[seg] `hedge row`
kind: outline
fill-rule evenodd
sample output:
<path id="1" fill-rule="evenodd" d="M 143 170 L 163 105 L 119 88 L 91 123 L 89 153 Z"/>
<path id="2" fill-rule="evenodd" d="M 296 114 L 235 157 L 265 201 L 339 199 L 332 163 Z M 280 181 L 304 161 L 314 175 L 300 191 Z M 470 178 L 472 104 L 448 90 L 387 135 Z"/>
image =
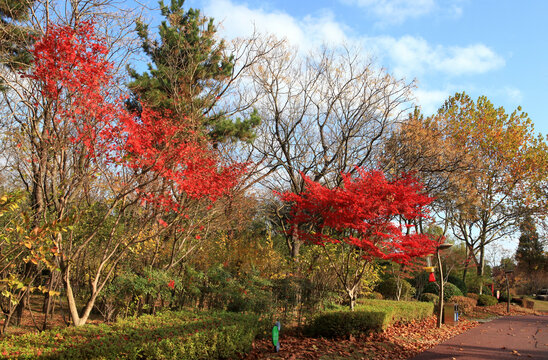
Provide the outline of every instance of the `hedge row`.
<path id="1" fill-rule="evenodd" d="M 165 312 L 155 316 L 147 315 L 134 319 L 127 319 L 111 325 L 88 325 L 10 337 L 3 339 L 0 343 L 0 358 L 19 359 L 220 359 L 235 358 L 251 349 L 252 343 L 259 329 L 259 321 L 257 315 L 219 312 L 195 313 L 186 312 Z"/>
<path id="2" fill-rule="evenodd" d="M 325 312 L 315 317 L 309 322 L 305 328 L 305 333 L 310 336 L 339 337 L 354 335 L 366 332 L 385 330 L 389 326 L 397 322 L 408 322 L 414 320 L 421 320 L 433 314 L 434 304 L 430 303 L 409 301 L 366 300 L 352 311 L 348 310 L 338 310 Z"/>
<path id="3" fill-rule="evenodd" d="M 477 304 L 477 300 L 473 298 L 464 296 L 454 296 L 448 301 L 450 302 L 457 303 L 459 308 L 459 312 L 462 314 L 471 314 L 474 308 Z"/>
<path id="4" fill-rule="evenodd" d="M 423 293 L 420 298 L 420 301 L 425 302 L 429 302 L 434 304 L 438 304 L 439 300 L 439 296 L 435 294 L 429 293 Z"/>
<path id="5" fill-rule="evenodd" d="M 480 306 L 490 306 L 494 305 L 498 303 L 498 301 L 496 298 L 496 297 L 489 295 L 483 294 L 478 296 L 478 300 L 477 305 Z"/>
<path id="6" fill-rule="evenodd" d="M 451 297 L 456 296 L 463 296 L 463 294 L 457 286 L 451 283 L 447 282 L 444 286 L 444 301 L 447 302 Z M 424 287 L 423 293 L 431 293 L 439 296 L 439 287 L 437 283 L 430 283 Z"/>

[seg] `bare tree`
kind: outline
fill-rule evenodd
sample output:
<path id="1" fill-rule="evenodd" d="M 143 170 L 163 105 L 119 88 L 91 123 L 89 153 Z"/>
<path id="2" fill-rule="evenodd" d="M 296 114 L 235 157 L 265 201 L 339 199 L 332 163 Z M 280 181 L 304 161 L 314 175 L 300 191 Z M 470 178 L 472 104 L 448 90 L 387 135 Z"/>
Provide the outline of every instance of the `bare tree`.
<path id="1" fill-rule="evenodd" d="M 298 193 L 304 191 L 304 183 L 300 173 L 331 186 L 338 186 L 341 181 L 340 172 L 354 172 L 356 167 L 376 167 L 381 140 L 389 134 L 391 127 L 408 109 L 408 102 L 413 84 L 395 79 L 383 69 L 377 67 L 370 61 L 364 61 L 359 51 L 347 48 L 325 49 L 304 57 L 299 56 L 296 49 L 285 46 L 279 46 L 252 69 L 251 77 L 255 91 L 260 95 L 256 105 L 262 120 L 257 137 L 251 148 L 255 163 L 262 166 L 256 173 L 262 186 L 272 190 L 288 190 Z M 291 257 L 298 257 L 301 241 L 293 234 L 288 242 Z"/>

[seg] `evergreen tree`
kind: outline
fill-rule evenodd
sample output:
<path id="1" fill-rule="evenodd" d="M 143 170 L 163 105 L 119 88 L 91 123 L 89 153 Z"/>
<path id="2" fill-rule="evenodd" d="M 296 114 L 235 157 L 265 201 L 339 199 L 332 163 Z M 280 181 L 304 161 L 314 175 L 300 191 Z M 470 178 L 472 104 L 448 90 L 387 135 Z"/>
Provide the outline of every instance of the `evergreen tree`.
<path id="1" fill-rule="evenodd" d="M 519 268 L 524 271 L 532 271 L 543 270 L 546 260 L 544 255 L 543 246 L 539 238 L 533 218 L 530 216 L 526 216 L 520 225 L 520 230 L 521 234 L 519 240 L 519 244 L 516 253 L 516 258 Z"/>
<path id="2" fill-rule="evenodd" d="M 147 25 L 141 22 L 137 22 L 137 30 L 142 42 L 142 48 L 152 62 L 148 64 L 148 71 L 141 74 L 130 68 L 130 74 L 133 79 L 129 86 L 135 97 L 129 102 L 129 106 L 139 110 L 141 100 L 155 109 L 166 109 L 171 111 L 176 121 L 185 121 L 199 131 L 207 133 L 211 141 L 215 143 L 230 139 L 249 140 L 253 138 L 253 127 L 259 124 L 259 118 L 256 111 L 246 120 L 228 118 L 225 113 L 216 109 L 217 102 L 225 92 L 233 71 L 234 63 L 233 57 L 225 55 L 226 46 L 223 40 L 217 41 L 213 19 L 202 16 L 197 9 L 182 10 L 184 0 L 172 0 L 170 7 L 160 1 L 161 13 L 167 19 L 159 25 L 158 40 L 152 39 Z"/>
<path id="3" fill-rule="evenodd" d="M 29 64 L 31 60 L 31 56 L 29 51 L 32 41 L 32 31 L 19 23 L 27 19 L 30 7 L 34 4 L 35 0 L 0 0 L 0 64 L 11 69 L 19 69 L 23 68 Z"/>

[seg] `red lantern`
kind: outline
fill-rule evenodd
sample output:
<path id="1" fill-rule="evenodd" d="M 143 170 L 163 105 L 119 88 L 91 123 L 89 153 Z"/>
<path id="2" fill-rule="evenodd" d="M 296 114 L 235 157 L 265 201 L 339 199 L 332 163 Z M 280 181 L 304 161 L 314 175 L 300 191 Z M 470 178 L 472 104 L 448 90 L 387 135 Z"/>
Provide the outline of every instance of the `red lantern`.
<path id="1" fill-rule="evenodd" d="M 429 278 L 429 282 L 434 282 L 436 281 L 434 273 L 432 273 L 434 272 L 430 273 Z"/>

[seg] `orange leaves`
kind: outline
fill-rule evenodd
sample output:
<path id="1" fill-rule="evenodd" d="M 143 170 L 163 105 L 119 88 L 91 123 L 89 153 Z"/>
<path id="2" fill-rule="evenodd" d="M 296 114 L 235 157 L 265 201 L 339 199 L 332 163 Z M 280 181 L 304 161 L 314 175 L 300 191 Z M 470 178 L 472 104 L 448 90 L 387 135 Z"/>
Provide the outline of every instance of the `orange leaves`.
<path id="1" fill-rule="evenodd" d="M 523 181 L 531 174 L 538 170 L 533 164 L 541 158 L 546 158 L 546 151 L 539 152 L 542 144 L 535 135 L 532 124 L 526 113 L 517 110 L 508 115 L 502 107 L 496 109 L 486 97 L 481 97 L 474 101 L 467 95 L 463 93 L 450 98 L 434 118 L 435 120 L 446 125 L 445 135 L 456 140 L 456 144 L 470 154 L 477 161 L 474 165 L 477 171 L 476 178 L 480 178 L 484 181 L 500 179 L 500 183 L 496 185 L 502 191 L 511 192 L 514 183 Z M 546 161 L 542 160 L 544 167 L 546 167 Z"/>
<path id="2" fill-rule="evenodd" d="M 407 359 L 473 327 L 478 326 L 477 322 L 462 320 L 455 326 L 445 326 L 438 330 L 435 325 L 435 316 L 423 321 L 416 321 L 405 324 L 397 324 L 378 334 L 364 335 L 347 339 L 308 338 L 281 333 L 280 338 L 281 349 L 279 353 L 273 352 L 271 341 L 266 339 L 256 341 L 253 350 L 245 359 L 353 359 L 390 360 Z"/>

